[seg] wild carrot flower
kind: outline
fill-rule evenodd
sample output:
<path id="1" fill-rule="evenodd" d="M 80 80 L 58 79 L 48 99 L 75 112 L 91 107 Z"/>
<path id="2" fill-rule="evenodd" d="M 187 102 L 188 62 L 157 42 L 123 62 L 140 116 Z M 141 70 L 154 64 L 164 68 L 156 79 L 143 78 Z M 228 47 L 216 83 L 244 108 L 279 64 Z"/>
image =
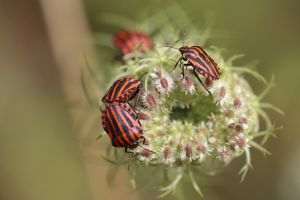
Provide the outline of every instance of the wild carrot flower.
<path id="1" fill-rule="evenodd" d="M 207 46 L 204 40 L 206 31 L 198 31 L 191 27 L 191 31 L 186 37 L 190 45 L 202 45 L 222 70 L 222 74 L 219 80 L 212 81 L 201 77 L 213 96 L 208 96 L 196 77 L 187 70 L 183 77 L 181 69 L 174 70 L 174 65 L 180 56 L 180 52 L 173 48 L 166 47 L 165 43 L 169 43 L 168 39 L 173 38 L 177 40 L 176 28 L 172 27 L 171 22 L 164 27 L 151 39 L 144 33 L 130 32 L 126 31 L 120 32 L 115 36 L 114 43 L 125 54 L 132 54 L 136 59 L 124 59 L 124 63 L 118 76 L 128 74 L 140 79 L 143 85 L 137 97 L 130 102 L 136 111 L 147 114 L 146 120 L 141 120 L 144 136 L 148 142 L 144 144 L 140 143 L 133 151 L 134 156 L 124 155 L 130 157 L 129 165 L 150 166 L 157 166 L 157 169 L 164 169 L 166 173 L 176 168 L 176 174 L 170 173 L 173 179 L 168 186 L 162 188 L 160 198 L 175 191 L 181 179 L 187 174 L 195 190 L 202 196 L 202 193 L 193 173 L 193 167 L 201 169 L 206 165 L 210 165 L 211 161 L 218 161 L 220 167 L 224 167 L 237 157 L 245 156 L 245 163 L 240 172 L 243 180 L 252 165 L 250 153 L 252 149 L 257 149 L 265 153 L 269 152 L 262 146 L 273 132 L 274 128 L 263 108 L 268 107 L 266 103 L 260 103 L 265 92 L 260 95 L 255 94 L 244 76 L 248 74 L 266 83 L 265 79 L 254 71 L 247 68 L 233 66 L 233 61 L 239 57 L 237 55 L 225 60 L 219 48 Z M 265 124 L 266 129 L 262 131 L 261 123 Z M 154 24 L 147 24 L 141 27 L 147 27 Z M 196 37 L 203 34 L 202 40 Z M 134 50 L 142 50 L 142 54 Z M 262 138 L 260 143 L 258 138 Z M 170 18 L 166 17 L 166 21 Z"/>

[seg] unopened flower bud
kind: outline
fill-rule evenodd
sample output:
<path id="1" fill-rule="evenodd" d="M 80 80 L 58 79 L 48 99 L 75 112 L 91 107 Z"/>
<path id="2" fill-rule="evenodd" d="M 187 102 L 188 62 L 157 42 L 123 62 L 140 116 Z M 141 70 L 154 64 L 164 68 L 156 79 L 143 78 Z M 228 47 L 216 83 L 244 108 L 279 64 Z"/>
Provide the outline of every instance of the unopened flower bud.
<path id="1" fill-rule="evenodd" d="M 163 152 L 164 159 L 166 159 L 166 160 L 170 158 L 171 156 L 171 149 L 168 147 L 166 147 Z"/>
<path id="2" fill-rule="evenodd" d="M 137 50 L 141 52 L 146 52 L 153 48 L 153 43 L 151 38 L 146 34 L 141 32 L 129 31 L 119 31 L 115 36 L 113 40 L 115 46 L 121 50 L 124 56 L 125 55 L 129 54 Z"/>
<path id="3" fill-rule="evenodd" d="M 186 157 L 190 158 L 192 155 L 192 148 L 188 143 L 185 147 L 185 149 Z"/>
<path id="4" fill-rule="evenodd" d="M 241 107 L 242 105 L 242 103 L 240 99 L 239 98 L 235 98 L 234 100 L 234 104 L 233 102 L 235 108 L 237 109 Z"/>

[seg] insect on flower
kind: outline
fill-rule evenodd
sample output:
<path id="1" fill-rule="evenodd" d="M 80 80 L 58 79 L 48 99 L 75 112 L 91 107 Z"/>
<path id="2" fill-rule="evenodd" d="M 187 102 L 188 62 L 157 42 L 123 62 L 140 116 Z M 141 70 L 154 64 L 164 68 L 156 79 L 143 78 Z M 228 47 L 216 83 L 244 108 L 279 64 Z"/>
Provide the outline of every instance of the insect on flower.
<path id="1" fill-rule="evenodd" d="M 211 93 L 208 89 L 207 87 L 202 81 L 199 76 L 199 74 L 206 78 L 208 82 L 210 82 L 214 80 L 218 80 L 220 78 L 221 72 L 217 64 L 205 51 L 202 47 L 198 46 L 194 46 L 188 47 L 189 46 L 184 46 L 179 48 L 179 50 L 182 56 L 179 59 L 176 63 L 174 68 L 176 68 L 179 63 L 182 69 L 182 74 L 184 78 L 184 72 L 187 67 L 190 66 L 193 68 L 193 73 L 201 84 L 210 95 L 211 95 Z"/>
<path id="2" fill-rule="evenodd" d="M 111 103 L 115 102 L 124 103 L 129 101 L 133 99 L 138 93 L 140 89 L 141 83 L 140 81 L 130 76 L 125 76 L 115 81 L 111 87 L 109 89 L 102 99 L 102 102 L 107 103 Z"/>
<path id="3" fill-rule="evenodd" d="M 144 145 L 146 143 L 146 139 L 143 135 L 143 129 L 140 121 L 127 109 L 131 107 L 125 103 L 112 103 L 107 105 L 104 111 L 102 111 L 102 126 L 105 131 L 109 136 L 114 147 L 124 147 L 126 152 L 128 152 L 128 149 L 132 149 L 136 148 L 141 141 Z"/>
<path id="4" fill-rule="evenodd" d="M 151 37 L 146 34 L 141 32 L 129 31 L 119 31 L 115 36 L 113 40 L 115 46 L 121 50 L 124 56 L 125 55 L 129 54 L 136 50 L 140 51 L 141 52 L 146 52 L 153 48 L 153 43 Z"/>

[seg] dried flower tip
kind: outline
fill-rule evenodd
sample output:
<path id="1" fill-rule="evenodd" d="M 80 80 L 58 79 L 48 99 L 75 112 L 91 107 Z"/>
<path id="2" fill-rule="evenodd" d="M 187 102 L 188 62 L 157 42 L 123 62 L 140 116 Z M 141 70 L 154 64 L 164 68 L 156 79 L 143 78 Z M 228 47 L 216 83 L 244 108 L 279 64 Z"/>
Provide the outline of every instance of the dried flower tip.
<path id="1" fill-rule="evenodd" d="M 182 80 L 181 78 L 181 83 L 180 81 L 182 89 L 188 94 L 194 94 L 196 90 L 195 85 L 193 81 L 189 76 L 185 76 Z"/>
<path id="2" fill-rule="evenodd" d="M 244 129 L 242 125 L 241 124 L 237 124 L 235 127 L 235 131 L 239 133 L 243 131 Z"/>
<path id="3" fill-rule="evenodd" d="M 236 124 L 234 123 L 230 123 L 228 126 L 228 128 L 233 129 L 235 128 Z"/>
<path id="4" fill-rule="evenodd" d="M 183 146 L 180 142 L 177 146 L 177 151 L 180 152 L 183 150 Z"/>
<path id="5" fill-rule="evenodd" d="M 234 129 L 235 132 L 239 133 L 245 130 L 244 129 L 244 128 L 242 124 L 231 123 L 227 126 L 229 127 L 227 128 Z"/>
<path id="6" fill-rule="evenodd" d="M 166 160 L 170 158 L 171 156 L 171 149 L 168 147 L 166 147 L 163 152 L 164 159 Z"/>
<path id="7" fill-rule="evenodd" d="M 146 52 L 153 48 L 153 43 L 151 38 L 146 34 L 141 32 L 127 31 L 121 31 L 117 33 L 113 39 L 113 41 L 114 45 L 122 51 L 123 55 L 126 55 L 131 53 L 137 50 L 141 52 Z"/>
<path id="8" fill-rule="evenodd" d="M 224 98 L 226 94 L 226 90 L 224 86 L 222 86 L 219 91 L 219 95 L 218 93 L 219 99 L 223 99 Z"/>
<path id="9" fill-rule="evenodd" d="M 197 151 L 203 154 L 206 154 L 208 150 L 208 147 L 206 143 L 199 143 L 196 148 Z"/>
<path id="10" fill-rule="evenodd" d="M 224 115 L 229 118 L 235 117 L 234 116 L 234 111 L 229 109 L 227 109 L 224 111 Z"/>
<path id="11" fill-rule="evenodd" d="M 231 150 L 224 146 L 217 149 L 218 154 L 218 158 L 224 162 L 226 164 L 227 164 L 232 160 L 232 156 L 233 154 Z"/>
<path id="12" fill-rule="evenodd" d="M 174 83 L 173 79 L 167 72 L 161 71 L 157 71 L 151 75 L 153 79 L 153 82 L 156 89 L 160 94 L 167 94 L 171 92 L 174 87 Z"/>
<path id="13" fill-rule="evenodd" d="M 233 104 L 236 109 L 240 108 L 242 106 L 242 102 L 239 98 L 235 98 Z"/>
<path id="14" fill-rule="evenodd" d="M 243 117 L 239 118 L 239 123 L 244 124 L 246 124 L 248 122 L 247 118 Z"/>
<path id="15" fill-rule="evenodd" d="M 187 144 L 185 147 L 185 154 L 187 158 L 191 158 L 192 156 L 192 149 L 191 145 Z"/>
<path id="16" fill-rule="evenodd" d="M 158 104 L 158 100 L 156 96 L 156 95 L 149 93 L 144 93 L 146 94 L 142 94 L 141 97 L 142 105 L 147 108 L 150 109 L 151 109 L 155 108 Z"/>
<path id="17" fill-rule="evenodd" d="M 243 149 L 247 147 L 248 147 L 248 140 L 243 133 L 240 133 L 240 134 L 233 136 L 234 137 L 230 140 L 230 144 L 232 144 L 235 150 Z"/>
<path id="18" fill-rule="evenodd" d="M 145 157 L 148 158 L 152 155 L 153 152 L 151 150 L 144 148 L 143 149 L 140 154 Z"/>

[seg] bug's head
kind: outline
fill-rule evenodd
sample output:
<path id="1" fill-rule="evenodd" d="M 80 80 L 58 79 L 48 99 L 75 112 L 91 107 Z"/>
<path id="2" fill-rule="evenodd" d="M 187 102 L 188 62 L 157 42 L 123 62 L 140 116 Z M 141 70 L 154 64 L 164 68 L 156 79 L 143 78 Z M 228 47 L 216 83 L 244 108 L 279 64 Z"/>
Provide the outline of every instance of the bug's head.
<path id="1" fill-rule="evenodd" d="M 190 47 L 184 46 L 183 46 L 179 48 L 179 50 L 181 53 L 181 54 L 185 53 L 188 49 Z"/>

